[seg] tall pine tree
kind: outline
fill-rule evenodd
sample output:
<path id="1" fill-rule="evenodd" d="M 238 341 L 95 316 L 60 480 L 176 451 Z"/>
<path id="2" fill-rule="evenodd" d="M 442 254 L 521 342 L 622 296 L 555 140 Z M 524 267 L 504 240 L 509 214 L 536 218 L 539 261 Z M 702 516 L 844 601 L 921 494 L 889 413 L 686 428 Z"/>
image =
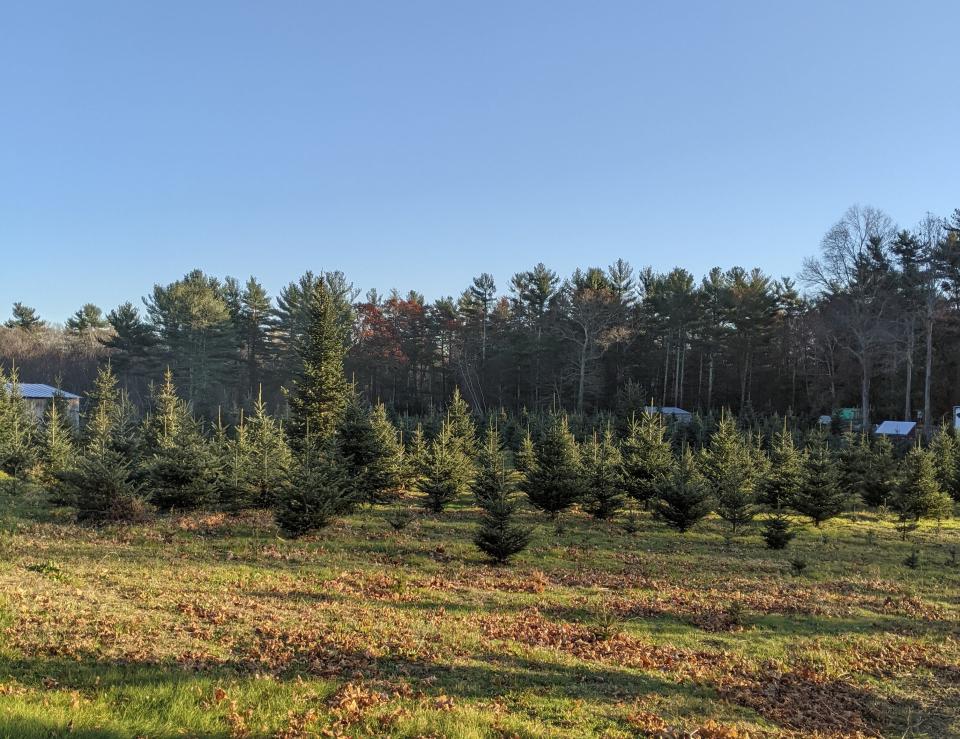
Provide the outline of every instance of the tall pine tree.
<path id="1" fill-rule="evenodd" d="M 579 449 L 573 436 L 570 432 L 566 416 L 555 412 L 550 419 L 540 439 L 536 445 L 534 463 L 523 483 L 523 490 L 533 506 L 553 517 L 570 507 L 580 496 L 582 489 L 582 472 Z"/>
<path id="2" fill-rule="evenodd" d="M 665 438 L 666 430 L 660 414 L 644 413 L 639 418 L 633 417 L 621 446 L 624 486 L 630 496 L 646 505 L 656 496 L 659 487 L 673 468 L 674 456 L 669 443 Z"/>

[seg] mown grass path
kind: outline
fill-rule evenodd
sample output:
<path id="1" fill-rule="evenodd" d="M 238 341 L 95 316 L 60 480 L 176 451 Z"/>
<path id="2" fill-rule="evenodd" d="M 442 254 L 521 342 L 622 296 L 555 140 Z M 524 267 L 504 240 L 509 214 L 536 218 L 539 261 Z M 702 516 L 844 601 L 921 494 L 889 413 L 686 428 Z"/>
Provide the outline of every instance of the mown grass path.
<path id="1" fill-rule="evenodd" d="M 716 519 L 683 537 L 642 516 L 636 533 L 574 513 L 563 517 L 563 530 L 530 512 L 524 516 L 538 527 L 532 546 L 509 567 L 486 566 L 469 541 L 478 516 L 466 500 L 439 517 L 421 516 L 399 534 L 388 527 L 385 508 L 362 511 L 314 537 L 292 542 L 279 539 L 268 515 L 195 514 L 161 518 L 147 524 L 97 529 L 70 524 L 69 511 L 52 510 L 38 489 L 0 496 L 3 527 L 0 572 L 0 737 L 328 736 L 679 737 L 804 736 L 960 736 L 960 563 L 959 525 L 926 526 L 907 543 L 874 514 L 851 514 L 818 530 L 807 526 L 787 552 L 769 552 L 755 534 L 728 545 Z M 920 549 L 920 567 L 908 568 L 903 561 L 915 545 Z M 790 557 L 809 562 L 802 576 L 791 575 Z"/>

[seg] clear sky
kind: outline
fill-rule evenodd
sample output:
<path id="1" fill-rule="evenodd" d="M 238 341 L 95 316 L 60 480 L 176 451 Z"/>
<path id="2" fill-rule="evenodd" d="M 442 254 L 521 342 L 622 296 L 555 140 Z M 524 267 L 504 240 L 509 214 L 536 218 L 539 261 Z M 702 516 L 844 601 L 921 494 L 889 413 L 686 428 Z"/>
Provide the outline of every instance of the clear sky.
<path id="1" fill-rule="evenodd" d="M 541 261 L 562 273 L 624 257 L 637 266 L 684 266 L 699 275 L 714 265 L 759 266 L 776 275 L 794 275 L 830 225 L 854 202 L 883 207 L 903 226 L 913 226 L 928 210 L 945 216 L 960 205 L 960 2 L 568 2 L 561 0 L 254 1 L 43 0 L 0 4 L 0 316 L 18 299 L 34 306 L 48 319 L 62 321 L 85 300 L 109 309 L 197 266 L 215 275 L 258 276 L 272 293 L 305 270 L 343 269 L 359 288 L 419 290 L 431 298 L 459 291 L 482 270 L 493 273 L 502 292 L 511 274 Z"/>

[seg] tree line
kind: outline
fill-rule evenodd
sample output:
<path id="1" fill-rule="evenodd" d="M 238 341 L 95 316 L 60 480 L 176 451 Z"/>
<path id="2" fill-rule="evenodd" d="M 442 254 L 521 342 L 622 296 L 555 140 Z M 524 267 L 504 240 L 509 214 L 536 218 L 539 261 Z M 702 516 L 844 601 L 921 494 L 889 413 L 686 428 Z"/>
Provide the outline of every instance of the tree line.
<path id="1" fill-rule="evenodd" d="M 261 397 L 276 414 L 288 415 L 288 391 L 303 369 L 298 348 L 305 338 L 310 294 L 322 282 L 336 308 L 344 346 L 346 375 L 371 403 L 384 402 L 392 412 L 422 415 L 443 407 L 456 387 L 478 413 L 565 410 L 575 414 L 614 413 L 624 416 L 646 404 L 679 406 L 706 414 L 727 406 L 742 419 L 774 413 L 810 417 L 855 406 L 865 427 L 881 418 L 915 419 L 922 410 L 927 435 L 957 400 L 951 391 L 960 379 L 960 210 L 947 219 L 928 215 L 914 229 L 899 229 L 883 211 L 853 206 L 824 236 L 818 256 L 807 260 L 798 280 L 787 277 L 776 279 L 758 269 L 713 269 L 699 280 L 682 267 L 660 273 L 619 260 L 606 268 L 579 269 L 565 279 L 541 263 L 514 275 L 504 291 L 485 272 L 457 296 L 428 301 L 418 292 L 361 295 L 342 272 L 306 273 L 271 297 L 258 280 L 219 279 L 197 270 L 168 285 L 156 285 L 139 308 L 129 301 L 105 313 L 93 304 L 84 305 L 60 328 L 48 325 L 31 307 L 18 302 L 0 335 L 0 362 L 33 381 L 59 381 L 80 394 L 91 388 L 98 364 L 108 356 L 121 387 L 142 411 L 149 403 L 151 388 L 169 367 L 179 391 L 199 417 L 236 419 Z"/>
<path id="2" fill-rule="evenodd" d="M 516 512 L 522 501 L 553 520 L 575 506 L 602 521 L 620 517 L 626 508 L 648 511 L 666 525 L 685 533 L 713 512 L 726 524 L 729 537 L 737 537 L 762 520 L 765 543 L 774 549 L 788 546 L 798 519 L 816 525 L 862 505 L 890 512 L 904 538 L 924 520 L 950 517 L 960 493 L 960 449 L 951 429 L 944 426 L 929 444 L 897 449 L 888 439 L 849 431 L 842 435 L 771 424 L 741 427 L 731 412 L 707 417 L 698 431 L 654 413 L 599 419 L 575 436 L 562 408 L 518 418 L 502 412 L 478 416 L 455 386 L 444 408 L 416 419 L 392 417 L 383 403 L 372 404 L 347 376 L 342 299 L 327 280 L 315 280 L 304 302 L 303 333 L 293 350 L 300 369 L 287 390 L 288 414 L 272 415 L 261 395 L 231 423 L 197 416 L 167 368 L 161 382 L 151 385 L 146 411 L 142 413 L 120 384 L 110 361 L 101 365 L 86 402 L 80 429 L 73 427 L 61 396 L 54 396 L 39 422 L 22 399 L 16 373 L 0 376 L 0 472 L 46 486 L 58 504 L 74 507 L 79 521 L 133 521 L 155 510 L 268 508 L 285 534 L 299 537 L 361 507 L 391 504 L 411 492 L 431 514 L 440 515 L 454 501 L 470 492 L 483 513 L 475 533 L 475 544 L 495 561 L 503 562 L 527 545 L 531 530 L 520 523 Z M 409 510 L 398 509 L 390 524 L 400 529 Z"/>

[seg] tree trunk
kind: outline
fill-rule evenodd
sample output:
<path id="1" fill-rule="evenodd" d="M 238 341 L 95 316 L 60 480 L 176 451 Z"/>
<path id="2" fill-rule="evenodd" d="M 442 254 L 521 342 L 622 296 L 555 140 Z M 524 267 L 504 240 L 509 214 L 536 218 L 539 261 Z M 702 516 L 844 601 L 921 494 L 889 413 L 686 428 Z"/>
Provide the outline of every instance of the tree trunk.
<path id="1" fill-rule="evenodd" d="M 912 406 L 911 402 L 912 392 L 912 385 L 914 365 L 915 334 L 912 322 L 908 329 L 905 358 L 906 368 L 904 406 L 904 414 L 903 419 L 907 421 L 911 420 L 912 412 Z"/>
<path id="2" fill-rule="evenodd" d="M 870 426 L 869 410 L 871 377 L 869 362 L 864 358 L 861 362 L 862 371 L 861 384 L 861 432 L 869 434 L 872 430 Z"/>
<path id="3" fill-rule="evenodd" d="M 932 373 L 934 319 L 932 302 L 928 301 L 927 311 L 925 318 L 925 359 L 924 382 L 923 419 L 923 434 L 927 440 L 932 436 L 931 399 Z"/>

